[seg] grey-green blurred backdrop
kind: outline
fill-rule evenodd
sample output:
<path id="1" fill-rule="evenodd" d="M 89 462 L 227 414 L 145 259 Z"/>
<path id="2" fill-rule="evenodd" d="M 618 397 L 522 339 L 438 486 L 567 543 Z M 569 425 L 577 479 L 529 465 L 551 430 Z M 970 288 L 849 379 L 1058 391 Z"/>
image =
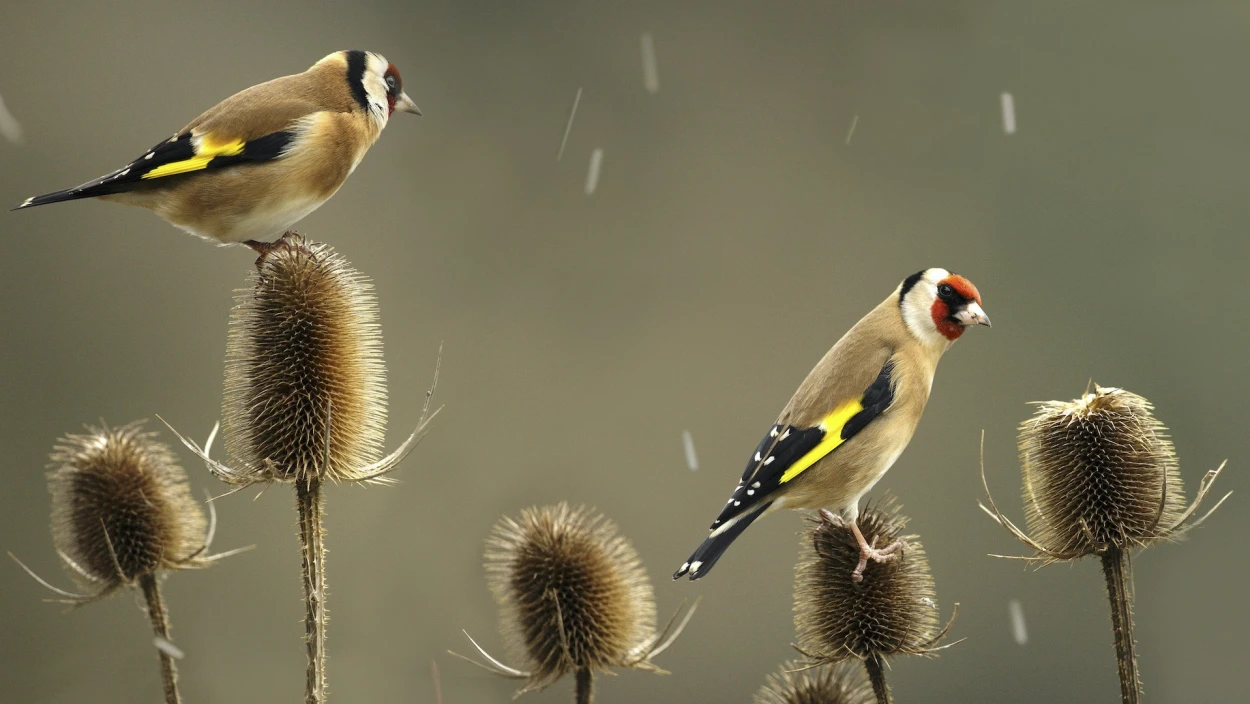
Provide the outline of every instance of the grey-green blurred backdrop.
<path id="1" fill-rule="evenodd" d="M 972 331 L 945 358 L 920 432 L 879 488 L 897 494 L 930 556 L 944 615 L 958 601 L 957 644 L 936 660 L 898 660 L 889 676 L 899 702 L 1113 702 L 1118 694 L 1101 574 L 1092 561 L 1031 572 L 986 554 L 1021 549 L 979 510 L 978 441 L 983 428 L 990 485 L 1011 516 L 1021 516 L 1014 430 L 1036 400 L 1077 397 L 1090 379 L 1147 395 L 1174 432 L 1189 496 L 1205 471 L 1231 458 L 1219 488 L 1240 490 L 1188 543 L 1160 546 L 1136 558 L 1137 628 L 1149 702 L 1231 702 L 1243 691 L 1246 603 L 1247 305 L 1250 9 L 1230 2 L 486 2 L 185 3 L 128 1 L 0 5 L 0 95 L 26 130 L 23 144 L 0 143 L 0 201 L 7 205 L 111 171 L 235 90 L 304 68 L 337 48 L 375 49 L 397 64 L 425 117 L 398 116 L 340 193 L 299 227 L 334 246 L 377 283 L 389 370 L 391 447 L 415 424 L 440 341 L 446 342 L 437 426 L 387 488 L 334 487 L 329 493 L 330 685 L 336 702 L 433 702 L 431 659 L 438 661 L 447 704 L 507 701 L 514 687 L 445 654 L 468 649 L 462 627 L 499 652 L 496 614 L 480 568 L 483 539 L 498 516 L 561 499 L 598 506 L 635 542 L 654 581 L 661 614 L 700 594 L 705 601 L 682 639 L 658 660 L 672 676 L 629 672 L 602 682 L 600 701 L 747 702 L 769 672 L 792 655 L 791 589 L 800 517 L 774 515 L 747 533 L 706 581 L 667 580 L 704 533 L 761 433 L 824 350 L 907 274 L 934 264 L 960 271 L 978 284 L 996 327 Z M 68 584 L 51 547 L 44 465 L 56 437 L 102 417 L 113 424 L 158 414 L 201 438 L 219 415 L 227 315 L 255 255 L 189 238 L 146 212 L 82 201 L 0 216 L 5 274 L 0 279 L 0 543 L 57 583 Z M 260 546 L 203 572 L 171 575 L 167 589 L 187 702 L 296 702 L 303 692 L 302 614 L 292 492 L 277 487 L 220 500 L 217 547 Z M 146 620 L 130 594 L 65 615 L 14 564 L 0 564 L 0 700 L 7 702 L 157 702 L 159 677 Z M 653 33 L 661 90 L 643 89 L 641 32 Z M 1015 645 L 1007 616 L 1010 598 L 1023 603 L 1030 640 Z M 585 89 L 562 163 L 554 159 L 577 87 Z M 1019 133 L 1004 135 L 998 96 L 1014 93 Z M 225 489 L 183 452 L 195 491 Z M 605 150 L 597 193 L 583 193 L 592 149 Z M 686 469 L 681 431 L 693 435 L 702 467 Z M 568 701 L 565 681 L 526 701 Z"/>

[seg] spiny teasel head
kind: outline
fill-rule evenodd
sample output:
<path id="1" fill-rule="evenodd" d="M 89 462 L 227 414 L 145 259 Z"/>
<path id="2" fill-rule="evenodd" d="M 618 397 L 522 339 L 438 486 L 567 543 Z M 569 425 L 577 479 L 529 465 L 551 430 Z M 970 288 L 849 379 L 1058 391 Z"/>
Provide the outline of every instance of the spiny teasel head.
<path id="1" fill-rule="evenodd" d="M 1027 524 L 1034 539 L 1052 551 L 1076 557 L 1102 551 L 1108 545 L 1126 548 L 1144 546 L 1167 535 L 1185 510 L 1184 495 L 1176 455 L 1166 427 L 1154 417 L 1152 405 L 1142 397 L 1117 388 L 1095 387 L 1095 391 L 1069 403 L 1053 401 L 1040 404 L 1036 414 L 1021 425 L 1019 439 Z"/>
<path id="2" fill-rule="evenodd" d="M 1037 554 L 1027 559 L 1048 563 L 1146 546 L 1158 540 L 1178 538 L 1201 523 L 1227 499 L 1228 493 L 1198 520 L 1189 522 L 1225 466 L 1206 472 L 1192 503 L 1185 507 L 1178 462 L 1165 426 L 1153 416 L 1153 407 L 1146 399 L 1118 388 L 1095 386 L 1095 390 L 1074 401 L 1041 403 L 1037 413 L 1021 425 L 1019 440 L 1026 518 L 1032 537 L 1000 512 L 990 494 L 982 462 L 982 480 L 988 502 L 981 509 Z"/>
<path id="3" fill-rule="evenodd" d="M 296 238 L 286 239 L 260 259 L 247 289 L 240 291 L 231 319 L 227 352 L 223 428 L 227 450 L 234 460 L 234 472 L 219 472 L 224 479 L 237 484 L 272 481 L 317 480 L 354 481 L 364 478 L 361 470 L 377 462 L 382 454 L 386 417 L 386 385 L 377 307 L 370 282 L 329 246 Z"/>
<path id="4" fill-rule="evenodd" d="M 502 629 L 514 656 L 524 669 L 510 669 L 486 654 L 494 672 L 526 681 L 521 692 L 542 689 L 570 672 L 587 673 L 623 667 L 662 671 L 650 662 L 673 642 L 693 613 L 693 607 L 675 629 L 676 614 L 662 632 L 657 632 L 654 593 L 637 552 L 611 521 L 584 507 L 572 508 L 563 502 L 558 505 L 525 509 L 517 520 L 507 516 L 497 523 L 487 541 L 485 563 L 489 586 L 501 610 Z"/>
<path id="5" fill-rule="evenodd" d="M 812 667 L 800 661 L 792 661 L 784 664 L 779 672 L 768 675 L 766 683 L 755 696 L 753 704 L 875 704 L 876 698 L 862 668 L 858 663 L 848 662 Z"/>
<path id="6" fill-rule="evenodd" d="M 922 545 L 915 535 L 901 535 L 908 519 L 899 515 L 892 496 L 875 505 L 866 506 L 856 522 L 866 539 L 885 546 L 901 540 L 905 546 L 888 561 L 869 561 L 859 583 L 849 577 L 859 564 L 860 550 L 851 527 L 819 518 L 812 518 L 803 534 L 801 558 L 796 569 L 795 621 L 800 651 L 814 662 L 836 662 L 852 657 L 863 660 L 871 656 L 930 653 L 949 629 L 954 618 L 941 628 L 933 581 Z"/>
<path id="7" fill-rule="evenodd" d="M 134 584 L 138 579 L 162 570 L 201 566 L 206 540 L 206 521 L 199 504 L 191 495 L 185 474 L 168 447 L 155 439 L 155 433 L 144 432 L 141 421 L 118 427 L 88 427 L 87 434 L 71 434 L 60 439 L 51 456 L 49 483 L 52 499 L 52 527 L 54 543 L 77 579 L 104 592 Z"/>

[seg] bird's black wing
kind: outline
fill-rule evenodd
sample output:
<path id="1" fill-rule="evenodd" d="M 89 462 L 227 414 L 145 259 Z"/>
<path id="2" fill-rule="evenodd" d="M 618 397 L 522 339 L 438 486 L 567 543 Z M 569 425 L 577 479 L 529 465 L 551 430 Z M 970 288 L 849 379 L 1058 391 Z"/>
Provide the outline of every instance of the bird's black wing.
<path id="1" fill-rule="evenodd" d="M 739 484 L 710 528 L 712 534 L 673 578 L 689 573 L 693 579 L 703 576 L 732 540 L 774 500 L 776 491 L 857 434 L 888 409 L 893 402 L 892 361 L 887 360 L 877 377 L 860 397 L 840 404 L 817 425 L 803 428 L 778 423 L 769 429 L 748 462 Z"/>
<path id="2" fill-rule="evenodd" d="M 215 140 L 209 135 L 202 135 L 195 139 L 189 130 L 157 144 L 144 155 L 118 170 L 73 188 L 29 198 L 15 210 L 58 202 L 113 194 L 133 190 L 145 183 L 164 178 L 244 163 L 266 161 L 281 157 L 295 138 L 295 131 L 283 130 L 247 141 L 236 139 Z"/>

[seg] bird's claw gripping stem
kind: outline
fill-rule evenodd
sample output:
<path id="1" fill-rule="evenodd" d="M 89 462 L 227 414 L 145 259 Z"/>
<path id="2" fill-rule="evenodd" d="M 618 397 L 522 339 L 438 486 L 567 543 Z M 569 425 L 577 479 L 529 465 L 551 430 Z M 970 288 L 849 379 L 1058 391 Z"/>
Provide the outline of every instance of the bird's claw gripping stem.
<path id="1" fill-rule="evenodd" d="M 863 581 L 863 572 L 869 560 L 877 562 L 885 562 L 894 558 L 904 547 L 902 540 L 896 540 L 888 546 L 879 550 L 875 548 L 877 537 L 874 537 L 871 545 L 866 541 L 861 531 L 855 523 L 850 524 L 859 546 L 860 552 L 859 562 L 851 575 L 852 582 L 859 583 Z"/>
<path id="2" fill-rule="evenodd" d="M 863 573 L 869 560 L 877 562 L 885 562 L 892 559 L 906 547 L 901 540 L 897 540 L 887 547 L 880 549 L 876 548 L 877 537 L 873 538 L 871 544 L 867 541 L 856 523 L 850 521 L 849 525 L 856 539 L 860 553 L 858 564 L 851 574 L 852 583 L 860 583 L 863 579 Z M 818 511 L 822 521 L 826 521 L 838 528 L 845 528 L 847 523 L 841 516 L 822 508 Z"/>
<path id="3" fill-rule="evenodd" d="M 261 267 L 268 256 L 278 249 L 292 247 L 292 240 L 296 240 L 300 237 L 299 233 L 289 230 L 274 242 L 266 242 L 254 240 L 247 240 L 242 243 L 247 246 L 257 253 L 258 257 L 256 263 L 257 268 Z"/>

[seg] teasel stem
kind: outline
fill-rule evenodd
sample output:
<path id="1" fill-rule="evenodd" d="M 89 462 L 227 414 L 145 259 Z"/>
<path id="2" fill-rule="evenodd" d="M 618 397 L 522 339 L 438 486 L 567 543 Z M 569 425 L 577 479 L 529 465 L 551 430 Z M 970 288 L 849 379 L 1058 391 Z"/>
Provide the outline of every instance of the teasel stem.
<path id="1" fill-rule="evenodd" d="M 302 553 L 301 559 L 305 604 L 305 620 L 307 653 L 306 704 L 320 704 L 326 701 L 325 663 L 326 659 L 326 628 L 327 614 L 325 604 L 326 595 L 324 534 L 322 521 L 323 503 L 320 480 L 314 476 L 307 476 L 296 481 L 297 503 Z"/>
<path id="2" fill-rule="evenodd" d="M 890 704 L 891 700 L 888 687 L 885 679 L 884 666 L 884 658 L 878 653 L 872 653 L 864 662 L 872 687 L 875 696 L 878 704 Z"/>
<path id="3" fill-rule="evenodd" d="M 1129 552 L 1110 544 L 1100 557 L 1107 585 L 1118 665 L 1118 670 L 1123 704 L 1138 704 L 1140 697 L 1140 681 L 1137 668 L 1131 599 L 1128 587 L 1129 571 Z"/>
<path id="4" fill-rule="evenodd" d="M 139 581 L 147 605 L 147 609 L 155 636 L 165 641 L 169 641 L 169 622 L 156 574 L 150 573 L 142 576 Z M 181 700 L 177 684 L 177 669 L 172 656 L 163 649 L 158 648 L 166 704 L 180 704 Z"/>
<path id="5" fill-rule="evenodd" d="M 576 704 L 592 704 L 594 699 L 593 692 L 593 672 L 587 667 L 583 667 L 576 671 L 576 688 L 575 700 Z"/>

